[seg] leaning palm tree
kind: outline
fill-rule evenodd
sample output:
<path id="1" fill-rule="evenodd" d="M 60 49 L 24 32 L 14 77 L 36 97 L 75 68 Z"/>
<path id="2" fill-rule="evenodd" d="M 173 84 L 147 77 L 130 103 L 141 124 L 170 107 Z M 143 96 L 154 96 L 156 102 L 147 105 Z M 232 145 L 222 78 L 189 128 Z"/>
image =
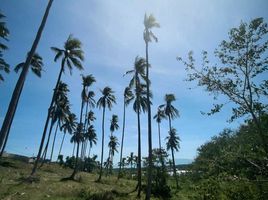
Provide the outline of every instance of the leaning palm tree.
<path id="1" fill-rule="evenodd" d="M 17 82 L 10 101 L 7 112 L 4 119 L 0 133 L 0 149 L 2 149 L 4 142 L 4 141 L 11 126 L 13 119 L 14 118 L 17 106 L 21 93 L 23 84 L 25 81 L 31 62 L 33 56 L 35 52 L 41 37 L 44 28 L 46 23 L 49 12 L 53 2 L 53 0 L 49 0 L 45 12 L 38 30 L 30 51 L 25 62 L 25 64 Z"/>
<path id="2" fill-rule="evenodd" d="M 138 191 L 138 197 L 140 197 L 141 187 L 141 140 L 140 119 L 140 115 L 141 109 L 144 113 L 148 110 L 147 101 L 146 94 L 147 96 L 146 85 L 141 82 L 145 80 L 146 80 L 145 72 L 146 62 L 144 58 L 142 58 L 136 57 L 134 65 L 134 69 L 126 72 L 126 74 L 133 74 L 133 76 L 130 82 L 129 86 L 134 88 L 135 92 L 135 99 L 133 104 L 133 108 L 136 113 L 137 113 L 138 131 L 138 168 L 137 166 L 138 172 L 138 183 L 137 187 Z"/>
<path id="3" fill-rule="evenodd" d="M 0 43 L 0 71 L 5 71 L 3 72 L 8 73 L 10 72 L 9 65 L 3 58 L 3 51 L 8 49 L 8 47 L 4 44 L 1 42 Z M 1 20 L 6 17 L 0 12 L 0 38 L 7 41 L 9 40 L 7 38 L 9 34 L 9 31 L 7 27 L 6 28 L 6 23 L 3 21 Z M 4 79 L 4 78 L 1 73 L 0 76 L 0 82 L 5 80 Z"/>
<path id="4" fill-rule="evenodd" d="M 161 145 L 161 137 L 160 126 L 162 119 L 165 119 L 166 117 L 166 116 L 163 110 L 162 111 L 160 107 L 158 107 L 158 110 L 154 117 L 153 117 L 156 121 L 158 125 L 158 130 L 159 144 L 159 148 L 161 153 L 162 148 Z M 162 154 L 160 153 L 160 156 L 162 167 L 164 167 L 164 163 Z"/>
<path id="5" fill-rule="evenodd" d="M 49 130 L 48 137 L 43 153 L 42 157 L 43 159 L 42 165 L 43 165 L 46 159 L 47 152 L 51 136 L 52 130 L 57 121 L 58 122 L 56 127 L 55 136 L 58 126 L 60 125 L 60 121 L 64 118 L 69 111 L 69 101 L 67 96 L 67 92 L 69 92 L 68 85 L 60 81 L 57 92 L 55 100 L 55 103 L 51 109 L 51 121 Z"/>
<path id="6" fill-rule="evenodd" d="M 49 123 L 51 108 L 53 107 L 55 99 L 56 99 L 56 95 L 58 88 L 59 83 L 61 79 L 62 74 L 65 70 L 66 64 L 71 74 L 73 67 L 75 67 L 79 70 L 83 70 L 82 63 L 80 62 L 84 60 L 84 54 L 82 49 L 81 48 L 82 44 L 77 38 L 73 38 L 73 37 L 74 36 L 70 35 L 64 45 L 64 48 L 62 49 L 55 47 L 51 47 L 51 48 L 56 54 L 55 58 L 54 59 L 55 63 L 59 58 L 62 58 L 61 62 L 61 66 L 52 98 L 50 104 L 42 136 L 41 142 L 35 163 L 31 173 L 32 176 L 35 173 L 41 154 L 46 135 L 47 129 Z"/>
<path id="7" fill-rule="evenodd" d="M 97 181 L 100 181 L 102 176 L 103 161 L 104 143 L 104 127 L 105 111 L 107 106 L 110 111 L 114 103 L 116 103 L 116 99 L 114 95 L 113 96 L 114 91 L 109 87 L 108 86 L 101 90 L 102 96 L 100 98 L 97 103 L 97 106 L 100 110 L 101 108 L 103 109 L 102 124 L 102 148 L 101 155 L 100 172 L 99 177 Z"/>
<path id="8" fill-rule="evenodd" d="M 151 194 L 152 174 L 152 169 L 153 165 L 152 160 L 152 132 L 151 119 L 151 115 L 150 98 L 150 94 L 149 75 L 149 65 L 148 46 L 150 41 L 151 43 L 153 38 L 157 43 L 158 39 L 157 38 L 153 33 L 151 28 L 160 27 L 159 23 L 156 22 L 156 20 L 152 14 L 147 17 L 146 13 L 144 19 L 144 20 L 144 27 L 143 37 L 145 42 L 146 50 L 146 77 L 147 85 L 146 83 L 147 89 L 147 95 L 148 115 L 148 157 L 149 161 L 148 176 L 147 186 L 146 199 L 150 199 Z"/>
<path id="9" fill-rule="evenodd" d="M 41 78 L 41 74 L 43 66 L 43 61 L 41 56 L 37 53 L 36 52 L 33 56 L 33 57 L 30 64 L 31 70 L 37 77 Z M 10 123 L 10 125 L 7 131 L 3 146 L 1 150 L 0 156 L 2 156 L 3 153 L 7 143 L 9 135 L 11 125 Z M 19 63 L 14 69 L 14 70 L 17 74 L 23 67 L 25 63 Z M 24 84 L 24 81 L 20 90 L 20 94 L 22 92 Z M 11 124 L 12 123 L 13 119 L 12 117 Z M 15 111 L 16 111 L 17 107 L 16 106 Z M 17 106 L 18 104 L 15 105 Z"/>
<path id="10" fill-rule="evenodd" d="M 177 136 L 177 130 L 175 128 L 171 128 L 171 130 L 169 132 L 169 136 L 166 137 L 167 143 L 166 142 L 167 148 L 167 150 L 171 150 L 173 166 L 173 172 L 176 182 L 177 190 L 179 186 L 178 185 L 178 181 L 176 173 L 176 169 L 174 155 L 174 150 L 177 151 L 179 150 L 180 146 L 179 142 L 180 140 L 179 136 Z"/>
<path id="11" fill-rule="evenodd" d="M 66 133 L 73 134 L 73 133 L 76 129 L 77 122 L 76 121 L 77 119 L 75 114 L 73 113 L 69 113 L 64 119 L 64 121 L 61 127 L 60 128 L 63 132 L 64 133 L 60 147 L 59 151 L 58 156 L 61 155 L 61 152 L 63 145 L 66 134 Z"/>
<path id="12" fill-rule="evenodd" d="M 123 118 L 122 135 L 121 144 L 120 157 L 119 166 L 118 179 L 120 178 L 121 172 L 121 168 L 122 168 L 121 164 L 123 164 L 122 156 L 123 152 L 124 137 L 125 125 L 125 118 L 126 106 L 132 101 L 134 97 L 132 92 L 130 88 L 131 87 L 126 87 L 124 91 L 124 101 Z"/>

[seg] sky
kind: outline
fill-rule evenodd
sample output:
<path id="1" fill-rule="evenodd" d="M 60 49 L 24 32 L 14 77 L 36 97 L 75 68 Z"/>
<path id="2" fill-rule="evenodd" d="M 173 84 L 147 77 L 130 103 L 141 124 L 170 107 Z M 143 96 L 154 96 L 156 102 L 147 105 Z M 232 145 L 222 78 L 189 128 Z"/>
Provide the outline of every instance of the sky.
<path id="1" fill-rule="evenodd" d="M 36 51 L 44 58 L 44 71 L 41 79 L 30 73 L 28 74 L 11 130 L 6 150 L 10 152 L 30 156 L 36 155 L 40 142 L 41 136 L 53 90 L 60 67 L 60 62 L 54 63 L 54 54 L 49 48 L 53 46 L 61 48 L 70 34 L 82 41 L 85 54 L 84 71 L 73 70 L 72 76 L 67 70 L 61 79 L 68 84 L 70 89 L 69 98 L 72 105 L 71 109 L 78 116 L 80 111 L 82 83 L 81 75 L 93 74 L 97 81 L 91 88 L 96 94 L 96 101 L 101 95 L 100 90 L 109 85 L 115 92 L 117 103 L 105 116 L 105 147 L 104 158 L 108 156 L 108 149 L 109 125 L 112 114 L 119 115 L 119 126 L 122 127 L 123 102 L 123 92 L 131 77 L 122 75 L 133 67 L 135 56 L 145 57 L 145 46 L 143 38 L 143 21 L 145 13 L 154 15 L 161 27 L 153 30 L 158 39 L 158 43 L 150 43 L 149 48 L 150 76 L 152 84 L 153 99 L 152 114 L 156 113 L 158 106 L 164 103 L 164 95 L 168 93 L 174 93 L 177 99 L 174 105 L 180 112 L 180 117 L 172 121 L 172 126 L 176 128 L 181 139 L 179 152 L 174 156 L 178 159 L 194 159 L 197 155 L 197 148 L 227 127 L 236 128 L 243 122 L 242 118 L 231 123 L 227 122 L 231 114 L 231 105 L 227 106 L 222 112 L 212 116 L 201 115 L 200 111 L 209 111 L 214 102 L 212 97 L 194 83 L 185 82 L 187 75 L 183 64 L 176 60 L 177 55 L 186 58 L 189 51 L 193 50 L 198 64 L 202 50 L 208 51 L 210 60 L 217 62 L 213 55 L 214 51 L 223 39 L 228 39 L 228 32 L 231 28 L 239 26 L 241 21 L 247 22 L 258 17 L 263 17 L 266 22 L 268 21 L 268 0 L 202 0 L 106 0 L 55 0 L 52 6 L 41 40 Z M 1 12 L 5 14 L 7 26 L 10 31 L 8 46 L 9 50 L 5 52 L 4 57 L 13 69 L 16 64 L 25 61 L 25 57 L 31 46 L 45 10 L 47 1 L 41 0 L 1 0 Z M 126 122 L 124 156 L 137 151 L 137 117 L 130 104 L 127 109 Z M 5 82 L 0 84 L 0 124 L 2 124 L 18 76 L 13 70 L 9 75 L 5 75 Z M 98 145 L 93 147 L 92 153 L 100 156 L 101 148 L 101 110 L 94 109 L 97 119 L 94 123 L 98 138 Z M 142 145 L 142 155 L 146 156 L 148 151 L 147 128 L 147 115 L 143 113 L 141 117 Z M 168 122 L 164 120 L 161 124 L 161 143 L 165 145 L 168 132 Z M 67 136 L 63 149 L 64 156 L 71 155 L 73 145 L 69 143 L 71 136 Z M 158 148 L 157 124 L 153 120 L 153 147 Z M 55 152 L 58 152 L 61 138 L 63 134 L 58 133 Z M 114 133 L 121 140 L 122 128 Z M 119 154 L 115 154 L 115 161 L 119 161 Z"/>

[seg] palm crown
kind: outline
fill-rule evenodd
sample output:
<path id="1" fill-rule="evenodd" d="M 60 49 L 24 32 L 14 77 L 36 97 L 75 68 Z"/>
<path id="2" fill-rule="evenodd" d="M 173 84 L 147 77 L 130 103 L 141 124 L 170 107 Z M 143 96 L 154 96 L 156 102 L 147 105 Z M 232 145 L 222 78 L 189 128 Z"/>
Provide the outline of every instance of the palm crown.
<path id="1" fill-rule="evenodd" d="M 165 115 L 171 118 L 172 119 L 177 118 L 175 117 L 179 117 L 179 112 L 172 104 L 176 99 L 174 94 L 166 94 L 165 96 L 165 100 L 166 104 L 160 105 L 159 108 L 162 109 L 163 107 Z"/>
<path id="2" fill-rule="evenodd" d="M 166 118 L 166 116 L 163 109 L 162 111 L 160 107 L 158 107 L 158 111 L 157 112 L 154 116 L 153 118 L 155 119 L 157 123 L 161 123 L 161 120 Z"/>
<path id="3" fill-rule="evenodd" d="M 34 53 L 34 54 L 31 60 L 30 65 L 32 72 L 40 78 L 41 76 L 42 66 L 43 68 L 43 62 L 42 58 L 38 53 Z M 16 68 L 15 66 L 14 70 L 17 74 L 19 70 L 23 68 L 25 63 L 23 62 L 16 65 Z"/>
<path id="4" fill-rule="evenodd" d="M 101 92 L 103 96 L 98 100 L 97 105 L 100 109 L 102 106 L 103 108 L 107 106 L 110 110 L 111 109 L 113 104 L 116 103 L 116 99 L 114 95 L 113 96 L 114 91 L 109 87 L 108 86 L 106 87 L 102 90 L 101 91 Z"/>
<path id="5" fill-rule="evenodd" d="M 55 47 L 51 47 L 51 48 L 56 54 L 55 58 L 54 59 L 55 63 L 61 56 L 62 58 L 62 66 L 64 66 L 66 62 L 66 64 L 70 71 L 70 73 L 72 73 L 72 69 L 74 65 L 78 70 L 83 70 L 83 67 L 81 61 L 85 60 L 84 59 L 84 53 L 82 49 L 81 50 L 82 43 L 77 38 L 73 38 L 73 37 L 74 36 L 70 35 L 64 45 L 64 49 L 62 49 Z M 65 68 L 61 69 L 64 70 L 64 69 Z"/>
<path id="6" fill-rule="evenodd" d="M 159 28 L 160 26 L 161 25 L 157 22 L 156 21 L 155 17 L 151 14 L 150 13 L 149 18 L 145 13 L 144 20 L 144 27 L 145 25 L 144 34 L 144 41 L 147 43 L 152 41 L 153 38 L 157 43 L 158 40 L 156 36 L 155 36 L 151 30 L 153 28 Z"/>
<path id="7" fill-rule="evenodd" d="M 171 128 L 171 130 L 169 132 L 169 136 L 166 137 L 167 143 L 167 150 L 171 149 L 175 149 L 177 151 L 179 150 L 180 146 L 179 142 L 180 140 L 179 136 L 177 136 L 177 130 L 175 128 Z"/>
<path id="8" fill-rule="evenodd" d="M 110 131 L 113 132 L 114 132 L 114 131 L 119 129 L 118 120 L 118 116 L 116 115 L 112 115 L 112 117 L 110 127 Z"/>

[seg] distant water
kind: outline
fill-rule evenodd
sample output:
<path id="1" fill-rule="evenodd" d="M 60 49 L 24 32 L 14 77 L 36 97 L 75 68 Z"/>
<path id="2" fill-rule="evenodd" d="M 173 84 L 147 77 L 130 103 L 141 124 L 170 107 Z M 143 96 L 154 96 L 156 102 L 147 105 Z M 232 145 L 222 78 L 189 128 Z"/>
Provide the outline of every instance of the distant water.
<path id="1" fill-rule="evenodd" d="M 187 164 L 191 164 L 193 161 L 193 159 L 175 159 L 175 161 L 176 165 Z"/>

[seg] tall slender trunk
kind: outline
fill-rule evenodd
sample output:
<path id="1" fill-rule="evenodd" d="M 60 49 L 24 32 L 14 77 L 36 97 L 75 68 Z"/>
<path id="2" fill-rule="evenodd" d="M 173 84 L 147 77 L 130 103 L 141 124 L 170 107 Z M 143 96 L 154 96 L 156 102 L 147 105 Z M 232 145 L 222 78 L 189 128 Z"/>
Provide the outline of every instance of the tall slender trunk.
<path id="1" fill-rule="evenodd" d="M 149 76 L 149 66 L 148 49 L 148 42 L 146 42 L 146 78 L 147 96 L 148 116 L 148 159 L 149 163 L 148 172 L 147 183 L 146 200 L 149 200 L 151 195 L 152 175 L 152 170 L 153 166 L 152 159 L 152 138 L 151 121 L 151 112 L 150 97 L 150 93 Z"/>
<path id="2" fill-rule="evenodd" d="M 49 133 L 46 145 L 44 149 L 43 153 L 41 157 L 42 161 L 42 163 L 40 167 L 42 167 L 46 159 L 47 152 L 49 143 L 50 142 L 50 138 L 54 124 L 54 123 L 51 122 L 50 126 Z"/>
<path id="3" fill-rule="evenodd" d="M 120 163 L 118 175 L 118 179 L 120 178 L 122 165 L 122 159 L 123 149 L 124 139 L 125 123 L 125 114 L 126 106 L 125 99 L 124 97 L 124 101 L 123 116 L 123 120 L 122 135 L 121 145 L 120 156 Z"/>
<path id="4" fill-rule="evenodd" d="M 28 55 L 21 73 L 17 82 L 10 101 L 8 109 L 3 122 L 0 134 L 0 149 L 2 149 L 5 139 L 6 137 L 7 139 L 8 132 L 10 129 L 15 113 L 17 106 L 21 93 L 22 88 L 26 78 L 27 73 L 29 69 L 31 60 L 35 52 L 39 42 L 46 23 L 51 6 L 53 2 L 53 0 L 49 0 L 45 13 L 42 19 L 42 21 L 37 32 L 35 39 L 33 43 L 30 51 Z"/>
<path id="5" fill-rule="evenodd" d="M 178 182 L 176 171 L 175 161 L 174 156 L 174 151 L 172 147 L 171 149 L 172 153 L 173 167 L 173 173 L 175 174 L 173 174 L 175 178 L 176 182 L 176 186 L 178 190 L 178 187 L 179 189 Z M 168 117 L 169 121 L 169 125 L 170 133 L 172 128 L 171 123 L 171 118 L 169 114 Z"/>
<path id="6" fill-rule="evenodd" d="M 178 183 L 177 175 L 176 172 L 176 168 L 174 156 L 174 151 L 172 147 L 171 148 L 172 155 L 173 167 L 173 176 L 174 176 L 176 181 L 176 185 L 177 189 L 179 188 Z"/>
<path id="7" fill-rule="evenodd" d="M 61 152 L 63 145 L 66 134 L 67 133 L 64 133 L 60 147 L 58 155 L 59 158 L 59 156 L 61 153 Z"/>
<path id="8" fill-rule="evenodd" d="M 48 112 L 44 128 L 41 141 L 39 148 L 39 149 L 36 160 L 34 164 L 34 166 L 31 173 L 31 176 L 34 175 L 34 174 L 36 171 L 38 163 L 39 162 L 43 147 L 45 140 L 47 129 L 49 122 L 51 110 L 53 106 L 54 102 L 56 98 L 56 95 L 61 78 L 63 71 L 65 63 L 65 57 L 62 61 L 61 66 L 60 73 L 59 73 L 55 89 L 54 90 L 50 105 L 48 109 Z"/>
<path id="9" fill-rule="evenodd" d="M 88 158 L 90 158 L 90 155 L 92 146 L 90 145 L 89 145 Z"/>
<path id="10" fill-rule="evenodd" d="M 103 108 L 102 124 L 102 146 L 101 157 L 100 172 L 98 180 L 99 181 L 101 180 L 103 167 L 103 159 L 104 145 L 104 124 L 105 110 L 105 105 Z"/>
<path id="11" fill-rule="evenodd" d="M 88 127 L 88 125 L 87 121 L 88 123 L 87 117 L 88 111 L 88 107 L 89 105 L 87 100 L 86 105 L 85 116 L 84 123 L 84 127 L 83 128 L 85 133 Z M 87 145 L 86 146 L 87 142 L 87 137 L 83 143 L 83 147 L 81 153 L 81 158 L 83 159 L 85 158 Z"/>
<path id="12" fill-rule="evenodd" d="M 13 113 L 12 120 L 11 118 L 11 123 L 9 125 L 6 137 L 4 138 L 4 142 L 3 146 L 1 150 L 0 157 L 2 157 L 4 151 L 7 143 L 10 131 L 10 130 L 14 117 L 18 104 L 17 102 L 15 109 L 15 111 Z M 22 88 L 21 88 L 19 96 L 20 96 L 24 85 L 24 84 L 23 82 Z"/>
<path id="13" fill-rule="evenodd" d="M 76 145 L 76 142 L 74 142 L 73 150 L 72 154 L 72 158 L 74 155 Z"/>
<path id="14" fill-rule="evenodd" d="M 138 166 L 138 192 L 137 197 L 140 197 L 141 189 L 141 137 L 140 122 L 140 112 L 138 108 L 137 112 L 138 126 L 138 164 L 137 162 Z"/>
<path id="15" fill-rule="evenodd" d="M 77 142 L 77 149 L 76 154 L 75 165 L 74 170 L 70 178 L 73 179 L 74 179 L 75 176 L 78 170 L 78 164 L 79 152 L 79 148 L 80 144 L 81 143 Z"/>
<path id="16" fill-rule="evenodd" d="M 162 153 L 161 140 L 161 134 L 160 127 L 160 123 L 158 123 L 158 130 L 159 142 L 160 156 L 160 160 L 162 167 L 162 171 L 164 168 L 164 161 Z"/>
<path id="17" fill-rule="evenodd" d="M 56 129 L 54 135 L 52 146 L 50 158 L 50 163 L 52 160 L 54 149 L 55 142 L 58 128 L 59 127 L 59 123 L 57 123 Z"/>

